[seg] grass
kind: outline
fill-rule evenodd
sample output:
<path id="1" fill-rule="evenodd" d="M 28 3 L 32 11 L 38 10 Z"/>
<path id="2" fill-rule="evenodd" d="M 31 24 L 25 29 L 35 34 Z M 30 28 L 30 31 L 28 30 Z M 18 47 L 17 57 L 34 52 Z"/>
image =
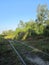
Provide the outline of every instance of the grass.
<path id="1" fill-rule="evenodd" d="M 7 40 L 4 46 L 4 43 L 2 43 L 6 41 L 1 42 L 3 41 L 0 41 L 2 44 L 2 46 L 0 43 L 0 62 L 1 60 L 0 65 L 23 65 L 19 58 L 16 54 L 12 49 L 10 46 L 10 44 L 9 46 Z"/>
<path id="2" fill-rule="evenodd" d="M 49 54 L 49 41 L 37 40 L 38 41 L 34 40 L 35 41 L 29 41 L 28 43 L 28 41 L 24 43 L 34 47 L 39 49 Z"/>

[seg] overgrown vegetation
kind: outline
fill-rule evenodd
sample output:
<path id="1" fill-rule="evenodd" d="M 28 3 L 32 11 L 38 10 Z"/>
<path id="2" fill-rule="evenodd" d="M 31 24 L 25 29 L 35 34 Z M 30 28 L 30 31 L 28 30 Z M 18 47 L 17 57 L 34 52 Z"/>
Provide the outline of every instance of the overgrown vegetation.
<path id="1" fill-rule="evenodd" d="M 46 5 L 38 5 L 37 10 L 37 16 L 35 21 L 33 20 L 27 21 L 29 22 L 24 22 L 21 20 L 19 24 L 18 25 L 18 26 L 15 31 L 9 30 L 10 31 L 5 31 L 1 34 L 6 35 L 5 38 L 9 38 L 19 40 L 23 40 L 32 39 L 38 37 L 49 37 L 49 11 Z"/>

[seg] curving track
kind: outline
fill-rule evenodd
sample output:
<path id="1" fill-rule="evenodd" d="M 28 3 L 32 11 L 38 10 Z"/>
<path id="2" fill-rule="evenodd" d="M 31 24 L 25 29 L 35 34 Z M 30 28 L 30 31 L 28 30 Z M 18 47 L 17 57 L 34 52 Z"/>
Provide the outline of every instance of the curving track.
<path id="1" fill-rule="evenodd" d="M 9 42 L 11 46 L 14 50 L 21 60 L 23 64 L 24 65 L 49 65 L 49 56 L 45 53 L 42 51 L 31 46 L 29 46 L 23 43 L 24 42 L 16 41 L 9 41 Z M 46 55 L 47 58 L 45 58 Z M 20 53 L 17 53 L 18 52 Z M 36 52 L 38 53 L 35 53 Z M 44 56 L 41 56 L 42 55 Z M 21 57 L 20 58 L 20 56 L 21 56 Z M 24 61 L 25 61 L 25 62 L 24 63 Z"/>
<path id="2" fill-rule="evenodd" d="M 10 45 L 13 49 L 20 59 L 22 61 L 23 65 L 26 65 L 25 61 L 23 59 L 16 49 L 15 48 L 12 43 L 13 43 L 13 41 L 9 41 Z"/>

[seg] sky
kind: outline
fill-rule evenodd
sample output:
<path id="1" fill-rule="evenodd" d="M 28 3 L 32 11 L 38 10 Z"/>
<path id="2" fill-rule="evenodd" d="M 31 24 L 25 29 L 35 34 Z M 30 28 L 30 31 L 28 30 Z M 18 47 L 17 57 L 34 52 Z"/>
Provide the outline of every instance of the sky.
<path id="1" fill-rule="evenodd" d="M 7 30 L 11 29 L 15 30 L 18 25 L 19 21 L 22 20 L 26 22 L 27 21 L 31 20 L 31 19 L 35 20 L 36 19 L 36 15 L 37 7 L 39 4 L 47 4 L 47 5 L 49 9 L 49 0 L 0 0 L 0 33 L 5 30 Z"/>

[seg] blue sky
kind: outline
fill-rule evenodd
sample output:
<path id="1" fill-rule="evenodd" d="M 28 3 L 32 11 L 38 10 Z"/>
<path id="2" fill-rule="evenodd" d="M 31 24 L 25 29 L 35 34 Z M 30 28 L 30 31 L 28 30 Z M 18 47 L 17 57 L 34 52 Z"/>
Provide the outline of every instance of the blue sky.
<path id="1" fill-rule="evenodd" d="M 38 4 L 47 4 L 47 5 L 49 9 L 49 0 L 0 0 L 0 32 L 5 31 L 3 30 L 13 29 L 14 30 L 17 26 L 20 20 L 27 21 L 31 19 L 36 19 L 36 11 Z"/>

